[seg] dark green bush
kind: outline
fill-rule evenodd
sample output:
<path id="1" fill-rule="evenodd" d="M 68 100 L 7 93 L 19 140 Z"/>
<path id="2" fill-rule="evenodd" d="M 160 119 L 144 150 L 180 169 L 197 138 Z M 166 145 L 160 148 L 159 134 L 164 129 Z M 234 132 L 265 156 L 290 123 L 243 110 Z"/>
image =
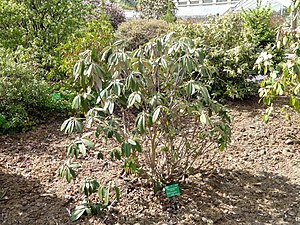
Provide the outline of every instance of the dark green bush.
<path id="1" fill-rule="evenodd" d="M 135 19 L 137 20 L 132 20 L 124 23 L 120 25 L 120 26 L 116 32 L 116 37 L 124 41 L 124 45 L 127 50 L 133 50 L 146 43 L 153 38 L 157 37 L 168 32 L 169 27 L 168 23 L 162 20 L 150 19 L 149 20 L 145 19 Z"/>
<path id="2" fill-rule="evenodd" d="M 55 109 L 56 105 L 52 98 L 50 87 L 43 79 L 38 76 L 37 71 L 34 64 L 23 60 L 27 56 L 20 52 L 26 52 L 25 49 L 19 49 L 15 52 L 6 50 L 2 48 L 0 51 L 0 134 L 17 132 L 25 130 L 31 127 L 35 122 L 38 117 L 40 118 L 44 112 L 53 109 Z"/>

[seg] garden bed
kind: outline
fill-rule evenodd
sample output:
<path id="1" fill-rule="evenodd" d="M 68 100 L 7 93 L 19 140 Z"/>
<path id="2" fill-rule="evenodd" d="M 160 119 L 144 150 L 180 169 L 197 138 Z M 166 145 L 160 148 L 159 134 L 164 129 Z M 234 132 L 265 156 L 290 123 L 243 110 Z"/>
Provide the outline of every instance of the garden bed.
<path id="1" fill-rule="evenodd" d="M 117 162 L 100 161 L 91 156 L 83 167 L 78 180 L 69 184 L 56 176 L 56 170 L 66 158 L 66 146 L 70 139 L 59 131 L 62 120 L 54 120 L 38 126 L 32 131 L 20 134 L 0 136 L 0 223 L 4 225 L 27 224 L 54 224 L 190 224 L 252 224 L 300 224 L 300 153 L 300 144 L 296 140 L 300 140 L 299 115 L 293 115 L 294 121 L 285 120 L 281 115 L 275 115 L 267 126 L 261 119 L 265 109 L 256 103 L 257 99 L 240 102 L 230 103 L 231 114 L 234 118 L 232 125 L 232 144 L 222 153 L 218 153 L 216 162 L 209 167 L 203 168 L 201 174 L 189 177 L 180 185 L 182 195 L 178 199 L 178 209 L 171 211 L 171 204 L 162 193 L 155 195 L 150 187 L 146 186 L 144 180 L 136 178 L 132 179 L 123 175 Z M 79 192 L 79 180 L 85 175 L 96 176 L 99 181 L 116 180 L 122 191 L 121 201 L 113 203 L 111 207 L 100 217 L 86 217 L 74 223 L 69 221 L 69 212 L 82 198 Z"/>

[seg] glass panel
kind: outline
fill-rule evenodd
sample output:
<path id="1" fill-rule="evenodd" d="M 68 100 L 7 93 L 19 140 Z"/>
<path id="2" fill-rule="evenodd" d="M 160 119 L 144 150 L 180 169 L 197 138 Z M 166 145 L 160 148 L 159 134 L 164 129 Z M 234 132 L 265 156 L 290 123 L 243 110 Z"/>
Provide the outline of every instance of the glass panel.
<path id="1" fill-rule="evenodd" d="M 214 1 L 212 0 L 203 0 L 203 3 L 212 3 Z"/>

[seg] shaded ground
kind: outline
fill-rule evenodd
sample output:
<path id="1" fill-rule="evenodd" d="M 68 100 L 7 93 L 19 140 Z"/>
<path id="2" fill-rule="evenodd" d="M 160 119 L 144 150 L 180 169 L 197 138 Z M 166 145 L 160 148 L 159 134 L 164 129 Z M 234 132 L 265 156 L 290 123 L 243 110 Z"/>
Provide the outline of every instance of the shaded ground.
<path id="1" fill-rule="evenodd" d="M 6 225 L 23 224 L 133 224 L 216 224 L 224 225 L 245 224 L 253 225 L 268 224 L 300 224 L 300 145 L 292 141 L 300 138 L 299 116 L 294 115 L 294 121 L 290 122 L 279 116 L 272 118 L 269 124 L 265 125 L 261 119 L 264 109 L 253 101 L 229 104 L 234 118 L 233 125 L 233 141 L 230 147 L 223 153 L 218 154 L 218 162 L 210 168 L 203 168 L 203 172 L 197 176 L 189 177 L 181 186 L 182 195 L 178 199 L 178 209 L 175 213 L 171 213 L 167 210 L 170 204 L 167 199 L 161 196 L 155 196 L 150 189 L 141 184 L 139 180 L 132 181 L 124 179 L 116 179 L 122 190 L 122 198 L 120 203 L 116 204 L 105 214 L 100 217 L 85 218 L 75 223 L 70 223 L 68 213 L 81 198 L 78 192 L 79 181 L 69 184 L 56 176 L 56 170 L 65 158 L 65 147 L 68 142 L 67 137 L 58 132 L 61 121 L 50 121 L 46 124 L 42 124 L 33 131 L 24 134 L 0 136 L 0 224 Z M 90 168 L 85 163 L 80 176 L 95 174 L 101 180 L 115 179 L 121 171 L 116 163 L 98 161 L 91 158 L 88 161 Z"/>

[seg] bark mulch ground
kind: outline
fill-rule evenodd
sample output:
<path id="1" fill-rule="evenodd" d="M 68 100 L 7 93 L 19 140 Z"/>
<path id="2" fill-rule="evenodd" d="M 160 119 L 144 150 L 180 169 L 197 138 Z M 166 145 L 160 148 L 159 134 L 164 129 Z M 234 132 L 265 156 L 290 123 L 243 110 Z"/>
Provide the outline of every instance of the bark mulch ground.
<path id="1" fill-rule="evenodd" d="M 203 225 L 208 224 L 230 225 L 239 224 L 259 225 L 300 224 L 300 143 L 299 115 L 292 115 L 293 120 L 289 121 L 276 114 L 267 125 L 262 122 L 264 108 L 256 103 L 256 99 L 229 104 L 234 119 L 232 125 L 232 144 L 222 153 L 218 153 L 216 163 L 202 170 L 201 174 L 189 177 L 180 187 L 182 194 L 178 199 L 178 210 L 172 212 L 168 211 L 169 201 L 162 195 L 154 195 L 152 189 L 142 184 L 144 180 L 119 177 L 121 170 L 116 163 L 97 160 L 93 158 L 87 159 L 79 177 L 87 175 L 95 176 L 100 180 L 116 180 L 122 191 L 121 202 L 115 204 L 102 215 L 98 217 L 86 217 L 73 223 L 69 219 L 69 212 L 82 198 L 78 191 L 79 181 L 69 183 L 56 177 L 56 170 L 66 158 L 66 146 L 71 139 L 59 131 L 61 120 L 50 120 L 38 126 L 32 131 L 20 134 L 0 136 L 0 224 L 6 225 L 29 224 L 27 225 L 84 224 L 195 224 Z"/>

